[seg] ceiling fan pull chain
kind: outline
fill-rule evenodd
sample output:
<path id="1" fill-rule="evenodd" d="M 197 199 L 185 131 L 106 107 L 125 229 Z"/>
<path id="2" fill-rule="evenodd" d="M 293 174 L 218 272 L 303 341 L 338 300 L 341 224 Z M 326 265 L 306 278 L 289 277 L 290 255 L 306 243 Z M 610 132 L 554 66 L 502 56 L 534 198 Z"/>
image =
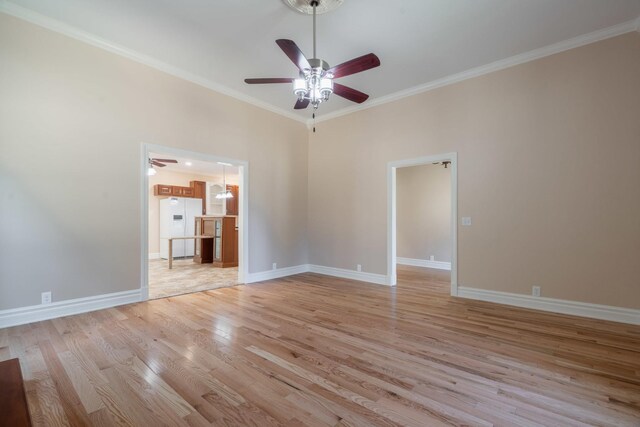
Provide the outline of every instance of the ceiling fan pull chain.
<path id="1" fill-rule="evenodd" d="M 315 123 L 316 125 L 315 118 L 315 111 L 312 115 L 313 121 L 313 133 L 315 133 L 316 132 L 316 128 Z"/>

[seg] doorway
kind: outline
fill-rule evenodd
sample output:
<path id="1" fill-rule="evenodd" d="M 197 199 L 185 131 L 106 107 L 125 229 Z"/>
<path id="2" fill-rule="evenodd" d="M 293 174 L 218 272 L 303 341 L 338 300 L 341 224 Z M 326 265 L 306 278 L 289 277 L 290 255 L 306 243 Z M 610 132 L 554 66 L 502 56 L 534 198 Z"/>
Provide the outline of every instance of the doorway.
<path id="1" fill-rule="evenodd" d="M 450 269 L 450 295 L 457 295 L 457 153 L 448 153 L 440 155 L 390 162 L 387 169 L 388 187 L 388 245 L 387 249 L 388 267 L 388 283 L 396 286 L 398 259 L 402 264 L 441 270 Z M 450 206 L 441 206 L 440 211 L 422 215 L 420 204 L 427 204 L 430 200 L 418 200 L 423 197 L 409 197 L 402 192 L 409 189 L 403 189 L 398 200 L 398 176 L 400 170 L 401 183 L 424 178 L 427 174 L 442 181 L 449 177 L 449 181 L 445 189 L 449 194 L 442 195 L 442 191 L 430 195 L 434 202 L 448 203 Z M 411 220 L 439 221 L 441 229 L 436 232 L 434 228 L 435 224 L 407 224 L 400 224 L 401 256 L 398 258 L 398 236 L 399 232 L 398 215 L 399 203 L 403 213 L 402 221 Z M 420 241 L 421 233 L 429 229 L 432 242 Z M 409 216 L 407 209 L 415 209 Z M 411 226 L 417 231 L 411 235 Z M 424 186 L 424 191 L 429 190 Z M 417 191 L 417 187 L 411 190 Z M 440 176 L 444 173 L 445 177 Z"/>
<path id="2" fill-rule="evenodd" d="M 201 153 L 150 144 L 142 144 L 141 174 L 142 178 L 141 259 L 142 270 L 141 293 L 144 300 L 160 298 L 236 285 L 244 282 L 247 276 L 248 256 L 248 162 L 219 157 Z"/>

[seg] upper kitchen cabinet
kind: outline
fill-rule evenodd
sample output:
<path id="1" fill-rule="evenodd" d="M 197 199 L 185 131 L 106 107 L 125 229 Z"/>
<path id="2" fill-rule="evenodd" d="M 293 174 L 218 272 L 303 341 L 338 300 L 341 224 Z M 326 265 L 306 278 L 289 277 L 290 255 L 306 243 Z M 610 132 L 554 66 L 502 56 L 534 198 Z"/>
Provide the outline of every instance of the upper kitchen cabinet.
<path id="1" fill-rule="evenodd" d="M 154 187 L 154 195 L 157 196 L 171 196 L 172 194 L 172 186 L 169 185 L 157 184 Z"/>
<path id="2" fill-rule="evenodd" d="M 226 215 L 238 216 L 238 208 L 239 204 L 238 200 L 239 192 L 239 187 L 236 185 L 227 185 L 226 190 L 231 193 L 234 197 L 226 199 Z"/>

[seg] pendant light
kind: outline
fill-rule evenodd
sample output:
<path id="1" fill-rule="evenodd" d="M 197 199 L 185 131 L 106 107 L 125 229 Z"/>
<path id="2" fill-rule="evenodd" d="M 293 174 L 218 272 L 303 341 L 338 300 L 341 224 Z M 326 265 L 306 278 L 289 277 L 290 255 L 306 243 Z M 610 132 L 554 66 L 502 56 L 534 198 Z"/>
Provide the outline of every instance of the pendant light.
<path id="1" fill-rule="evenodd" d="M 215 197 L 217 199 L 226 199 L 233 198 L 233 194 L 227 189 L 226 182 L 226 173 L 225 166 L 224 164 L 222 165 L 223 169 L 223 191 L 217 193 Z"/>

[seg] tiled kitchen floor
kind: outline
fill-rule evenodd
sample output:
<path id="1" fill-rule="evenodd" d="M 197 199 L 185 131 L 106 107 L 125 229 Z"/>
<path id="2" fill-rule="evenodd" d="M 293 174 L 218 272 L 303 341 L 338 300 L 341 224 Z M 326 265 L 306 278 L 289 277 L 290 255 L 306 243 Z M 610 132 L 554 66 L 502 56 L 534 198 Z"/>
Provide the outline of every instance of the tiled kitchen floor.
<path id="1" fill-rule="evenodd" d="M 225 287 L 237 285 L 238 267 L 222 268 L 216 268 L 209 264 L 198 264 L 193 262 L 189 257 L 188 259 L 177 259 L 173 261 L 173 268 L 169 270 L 167 260 L 158 259 L 154 260 L 149 260 L 149 298 L 153 299 Z"/>

